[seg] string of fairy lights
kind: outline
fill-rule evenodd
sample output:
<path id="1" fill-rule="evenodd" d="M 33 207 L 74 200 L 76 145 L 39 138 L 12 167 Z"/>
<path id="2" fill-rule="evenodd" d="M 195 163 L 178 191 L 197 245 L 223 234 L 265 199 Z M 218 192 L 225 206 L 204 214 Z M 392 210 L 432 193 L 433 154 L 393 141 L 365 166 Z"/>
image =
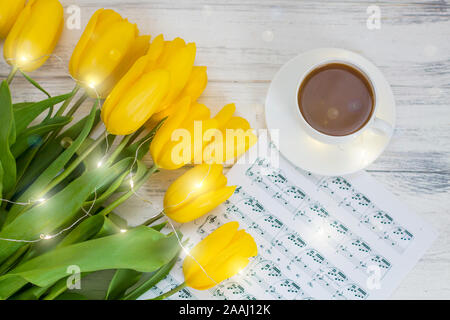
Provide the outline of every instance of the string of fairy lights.
<path id="1" fill-rule="evenodd" d="M 72 224 L 56 233 L 57 234 L 40 234 L 39 238 L 32 240 L 16 239 L 0 238 L 0 240 L 12 242 L 34 243 L 39 242 L 43 240 L 48 240 L 57 237 L 65 232 L 70 230 L 81 221 L 85 218 L 92 215 L 89 213 L 91 212 L 94 206 L 97 199 L 97 193 L 95 188 L 94 193 L 94 198 L 90 207 L 87 211 L 84 207 L 80 207 L 85 214 L 72 223 Z M 10 202 L 12 201 L 7 201 Z"/>
<path id="2" fill-rule="evenodd" d="M 39 238 L 30 240 L 22 239 L 18 239 L 0 238 L 0 241 L 31 243 L 36 243 L 45 240 L 49 240 L 57 237 L 73 228 L 84 219 L 91 215 L 91 212 L 94 207 L 97 200 L 97 191 L 95 188 L 94 193 L 94 198 L 88 210 L 83 207 L 80 207 L 84 214 L 67 227 L 62 229 L 54 234 L 40 234 Z M 162 210 L 162 214 L 166 217 L 168 223 L 172 231 L 176 237 L 178 243 L 183 252 L 193 260 L 211 281 L 213 281 L 216 285 L 218 284 L 208 273 L 204 267 L 190 252 L 184 245 L 181 238 L 179 236 L 177 230 L 171 220 L 166 214 L 164 210 Z M 139 195 L 134 188 L 133 171 L 138 159 L 138 155 L 141 147 L 153 137 L 150 136 L 142 142 L 139 145 L 136 150 L 132 165 L 130 168 L 129 177 L 129 181 L 130 189 L 135 196 L 142 201 L 153 205 L 152 202 Z M 187 195 L 181 202 L 170 206 L 178 206 L 189 200 L 192 194 L 199 188 L 201 188 L 209 175 L 211 170 L 212 164 L 209 164 L 209 169 L 205 175 Z M 16 202 L 11 200 L 0 198 L 0 202 L 5 202 L 18 205 L 26 206 L 36 204 L 44 204 L 48 199 L 42 198 L 34 200 L 30 200 L 26 202 Z M 68 72 L 63 72 L 67 75 L 76 83 L 86 85 L 93 90 L 100 105 L 101 98 L 96 88 L 95 83 L 79 80 L 75 78 Z M 39 59 L 54 57 L 62 64 L 65 64 L 62 58 L 55 54 L 47 54 L 35 59 L 30 60 L 25 57 L 20 58 L 21 62 L 35 62 L 41 60 Z M 110 148 L 108 139 L 107 138 L 108 134 L 105 129 L 105 150 L 104 154 L 97 164 L 98 169 L 103 166 L 105 157 L 107 157 Z M 128 231 L 125 229 L 120 229 L 121 234 Z M 6 60 L 9 61 L 14 61 L 13 57 Z M 150 218 L 155 218 L 161 213 L 159 213 Z"/>

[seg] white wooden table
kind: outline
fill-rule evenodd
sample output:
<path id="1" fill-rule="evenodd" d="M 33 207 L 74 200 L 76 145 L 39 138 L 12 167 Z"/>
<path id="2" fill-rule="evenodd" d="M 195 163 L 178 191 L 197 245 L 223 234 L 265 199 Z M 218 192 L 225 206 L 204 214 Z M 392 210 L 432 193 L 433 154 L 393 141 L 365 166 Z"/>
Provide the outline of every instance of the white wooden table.
<path id="1" fill-rule="evenodd" d="M 318 47 L 341 47 L 363 54 L 381 68 L 393 88 L 397 105 L 397 125 L 393 139 L 385 152 L 368 170 L 382 184 L 440 231 L 440 236 L 428 252 L 406 278 L 392 297 L 396 299 L 413 298 L 438 299 L 450 298 L 450 43 L 450 2 L 446 0 L 433 1 L 421 0 L 413 1 L 391 0 L 387 1 L 363 0 L 330 1 L 307 0 L 226 0 L 202 1 L 184 0 L 180 1 L 162 0 L 61 0 L 65 8 L 75 4 L 81 11 L 81 28 L 85 26 L 92 13 L 100 7 L 113 8 L 137 24 L 142 32 L 154 36 L 163 33 L 168 40 L 178 35 L 189 41 L 195 41 L 198 47 L 196 64 L 208 66 L 209 84 L 201 100 L 215 112 L 226 103 L 236 102 L 239 114 L 246 117 L 255 128 L 263 128 L 265 124 L 263 109 L 266 92 L 272 78 L 281 65 L 299 53 Z M 32 76 L 54 94 L 66 93 L 74 86 L 67 74 L 67 63 L 82 30 L 65 28 L 62 39 L 55 52 L 63 61 L 53 58 Z M 154 214 L 159 207 L 166 188 L 182 171 L 159 173 L 139 192 L 155 203 L 153 208 L 135 198 L 126 204 L 127 217 L 135 224 Z M 14 80 L 14 98 L 25 100 L 39 99 L 43 96 L 31 88 L 20 76 Z M 367 20 L 371 14 L 367 12 L 369 6 L 377 6 L 381 14 L 380 29 L 367 28 Z M 1 78 L 5 77 L 9 69 L 1 62 Z M 85 103 L 82 113 L 86 113 L 90 104 Z"/>

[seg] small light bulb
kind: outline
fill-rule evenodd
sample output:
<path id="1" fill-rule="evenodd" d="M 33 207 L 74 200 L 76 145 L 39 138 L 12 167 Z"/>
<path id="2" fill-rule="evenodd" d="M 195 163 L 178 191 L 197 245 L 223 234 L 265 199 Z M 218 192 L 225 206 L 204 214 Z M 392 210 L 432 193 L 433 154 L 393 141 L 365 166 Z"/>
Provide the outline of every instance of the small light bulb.
<path id="1" fill-rule="evenodd" d="M 102 161 L 99 161 L 97 164 L 97 168 L 99 168 L 103 165 Z"/>
<path id="2" fill-rule="evenodd" d="M 53 237 L 51 235 L 47 235 L 41 234 L 40 237 L 41 239 L 46 240 L 50 239 Z"/>
<path id="3" fill-rule="evenodd" d="M 89 82 L 88 84 L 88 88 L 89 87 L 93 89 L 95 88 L 95 83 L 93 82 Z"/>
<path id="4" fill-rule="evenodd" d="M 42 203 L 46 201 L 46 199 L 45 198 L 41 198 L 36 201 Z"/>
<path id="5" fill-rule="evenodd" d="M 127 232 L 127 229 L 120 229 L 120 232 L 123 233 Z"/>
<path id="6" fill-rule="evenodd" d="M 203 182 L 200 182 L 196 184 L 197 189 L 198 188 L 201 188 L 203 186 Z"/>
<path id="7" fill-rule="evenodd" d="M 28 61 L 28 58 L 25 56 L 21 56 L 20 59 L 23 63 L 24 62 Z"/>
<path id="8" fill-rule="evenodd" d="M 130 184 L 131 188 L 134 188 L 134 182 L 131 178 L 130 180 Z"/>

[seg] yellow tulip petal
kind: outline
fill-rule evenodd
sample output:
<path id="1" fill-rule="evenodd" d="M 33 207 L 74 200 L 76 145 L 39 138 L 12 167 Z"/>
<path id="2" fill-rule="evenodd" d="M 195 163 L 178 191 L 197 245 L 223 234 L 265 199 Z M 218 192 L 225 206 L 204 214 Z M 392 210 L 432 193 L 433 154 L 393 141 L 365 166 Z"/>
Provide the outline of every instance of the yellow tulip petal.
<path id="1" fill-rule="evenodd" d="M 4 1 L 0 1 L 0 38 L 5 38 L 8 34 L 13 25 L 21 11 L 25 5 L 25 0 L 20 0 L 8 1 L 2 0 Z"/>
<path id="2" fill-rule="evenodd" d="M 252 257 L 257 255 L 257 246 L 253 237 L 248 233 L 244 230 L 239 230 L 235 235 L 227 248 L 223 251 L 223 255 L 226 256 L 229 249 L 236 245 L 237 246 L 239 247 L 237 251 L 237 254 L 242 256 L 245 257 Z"/>
<path id="3" fill-rule="evenodd" d="M 4 57 L 8 64 L 17 66 L 19 61 L 16 55 L 16 44 L 24 26 L 30 18 L 32 11 L 32 7 L 37 0 L 30 0 L 25 7 L 21 12 L 9 33 L 5 41 L 3 51 L 4 49 Z"/>
<path id="4" fill-rule="evenodd" d="M 163 70 L 156 70 L 142 76 L 125 94 L 110 113 L 105 123 L 109 132 L 116 135 L 126 135 L 134 132 L 142 126 L 151 116 L 167 93 L 169 86 L 169 75 L 167 71 Z"/>
<path id="5" fill-rule="evenodd" d="M 126 21 L 120 21 L 112 24 L 92 46 L 81 58 L 79 64 L 79 74 L 81 78 L 80 80 L 86 84 L 95 86 L 101 83 L 115 70 L 127 53 L 129 48 L 132 47 L 135 38 L 136 26 Z"/>
<path id="6" fill-rule="evenodd" d="M 97 37 L 101 36 L 111 25 L 117 22 L 124 21 L 125 21 L 120 14 L 115 11 L 111 9 L 100 9 L 101 11 L 95 28 L 95 32 L 92 39 L 91 40 L 95 41 Z"/>
<path id="7" fill-rule="evenodd" d="M 72 76 L 84 86 L 90 96 L 104 98 L 135 61 L 147 52 L 149 45 L 149 36 L 139 36 L 139 31 L 136 25 L 129 22 L 113 10 L 100 9 L 93 14 L 72 55 L 69 66 L 69 70 Z"/>
<path id="8" fill-rule="evenodd" d="M 187 256 L 183 265 L 183 272 L 188 286 L 198 290 L 204 290 L 212 287 L 224 280 L 234 275 L 246 267 L 249 262 L 249 258 L 257 254 L 257 247 L 253 237 L 243 230 L 237 231 L 238 226 L 237 222 L 231 222 L 223 226 L 216 230 L 199 243 L 190 253 L 195 259 Z M 234 226 L 227 226 L 232 223 Z"/>
<path id="9" fill-rule="evenodd" d="M 187 278 L 184 279 L 188 287 L 198 290 L 206 290 L 211 288 L 215 286 L 221 282 L 235 275 L 238 272 L 230 272 L 230 270 L 242 270 L 247 266 L 249 262 L 249 258 L 243 258 L 239 257 L 237 258 L 233 258 L 230 262 L 234 266 L 231 268 L 226 268 L 224 271 L 220 270 L 213 270 L 205 269 L 207 273 L 206 273 L 199 267 L 196 271 L 196 273 L 194 273 Z"/>
<path id="10" fill-rule="evenodd" d="M 223 134 L 227 137 L 224 146 L 223 144 L 224 149 L 223 154 L 225 158 L 223 162 L 228 162 L 238 158 L 257 142 L 257 138 L 246 119 L 239 117 L 232 117 L 228 122 L 223 130 Z"/>
<path id="11" fill-rule="evenodd" d="M 149 68 L 154 68 L 158 59 L 161 55 L 164 49 L 165 44 L 164 39 L 162 34 L 160 35 L 159 35 L 152 41 L 146 54 L 149 58 L 152 63 L 147 66 L 146 72 L 152 70 Z"/>
<path id="12" fill-rule="evenodd" d="M 64 21 L 63 18 L 64 13 L 63 8 L 58 0 L 41 0 L 35 2 L 32 7 L 32 13 L 26 23 L 23 27 L 16 45 L 16 58 L 21 58 L 26 57 L 27 61 L 19 66 L 24 71 L 32 71 L 40 67 L 49 58 L 48 54 L 52 52 L 61 34 Z"/>
<path id="13" fill-rule="evenodd" d="M 185 97 L 189 96 L 192 102 L 193 101 L 197 100 L 204 90 L 207 84 L 207 80 L 206 67 L 200 67 L 194 66 L 188 83 L 180 94 L 177 98 L 178 101 Z M 165 109 L 153 115 L 149 122 L 147 124 L 147 128 L 152 128 L 156 125 L 163 119 L 173 114 L 177 109 L 176 105 L 177 101 Z"/>
<path id="14" fill-rule="evenodd" d="M 224 168 L 220 165 L 214 165 L 202 164 L 194 167 L 186 172 L 172 183 L 166 191 L 164 199 L 164 207 L 171 212 L 178 209 L 181 206 L 191 201 L 201 194 L 217 189 L 226 185 L 226 179 L 222 172 Z"/>
<path id="15" fill-rule="evenodd" d="M 79 80 L 78 67 L 80 59 L 93 34 L 98 22 L 99 17 L 105 9 L 98 9 L 92 16 L 89 21 L 78 42 L 72 54 L 69 64 L 69 71 L 72 76 L 77 80 Z"/>
<path id="16" fill-rule="evenodd" d="M 211 191 L 207 193 L 199 195 L 199 196 L 188 203 L 178 208 L 172 212 L 170 211 L 165 213 L 172 219 L 180 223 L 184 223 L 192 221 L 206 214 L 215 208 L 229 198 L 234 192 L 237 186 L 228 186 L 219 189 Z"/>
<path id="17" fill-rule="evenodd" d="M 219 125 L 219 128 L 223 128 L 230 120 L 234 113 L 235 113 L 236 107 L 234 103 L 232 103 L 224 106 L 217 114 L 214 118 L 218 121 Z"/>
<path id="18" fill-rule="evenodd" d="M 230 103 L 226 105 L 213 117 L 218 121 L 219 125 L 219 128 L 223 128 L 230 120 L 236 110 L 236 106 L 234 103 Z"/>
<path id="19" fill-rule="evenodd" d="M 61 34 L 64 22 L 63 15 L 63 8 L 58 0 L 41 0 L 37 1 L 31 1 L 21 13 L 5 43 L 4 53 L 6 58 L 13 64 L 17 66 L 22 70 L 27 72 L 32 71 L 40 67 L 49 57 L 49 55 L 53 50 Z"/>
<path id="20" fill-rule="evenodd" d="M 189 79 L 195 59 L 196 49 L 195 43 L 190 43 L 185 47 L 180 49 L 168 58 L 167 63 L 162 64 L 162 67 L 169 71 L 171 75 L 171 90 L 162 104 L 161 111 L 167 108 L 180 93 L 183 89 Z"/>
<path id="21" fill-rule="evenodd" d="M 245 268 L 249 262 L 249 257 L 257 256 L 257 247 L 253 237 L 243 230 L 239 230 L 235 234 L 233 238 L 227 246 L 219 253 L 215 259 L 210 260 L 210 262 L 202 265 L 202 266 L 206 273 L 200 268 L 197 268 L 195 274 L 194 272 L 190 274 L 190 282 L 188 285 L 200 290 L 206 289 L 212 286 L 211 282 L 219 283 L 233 276 Z"/>
<path id="22" fill-rule="evenodd" d="M 158 160 L 160 156 L 161 151 L 164 147 L 167 142 L 170 141 L 171 137 L 173 131 L 178 128 L 186 116 L 188 115 L 190 107 L 190 98 L 188 97 L 179 102 L 178 106 L 178 110 L 175 114 L 168 118 L 157 132 L 150 146 L 150 152 L 154 162 L 158 164 Z"/>
<path id="23" fill-rule="evenodd" d="M 226 129 L 240 129 L 247 130 L 251 128 L 250 124 L 249 123 L 245 118 L 234 116 L 233 118 L 232 116 L 226 124 Z"/>
<path id="24" fill-rule="evenodd" d="M 109 76 L 98 88 L 96 88 L 98 92 L 102 98 L 106 97 L 112 89 L 129 70 L 137 60 L 144 55 L 147 51 L 149 47 L 150 36 L 146 35 L 144 36 L 140 36 L 136 38 L 132 46 L 129 48 L 122 61 Z"/>
<path id="25" fill-rule="evenodd" d="M 168 60 L 174 55 L 177 51 L 186 46 L 186 44 L 184 40 L 178 37 L 171 41 L 165 41 L 164 44 L 164 48 L 162 53 L 159 57 L 157 63 L 159 68 L 165 68 Z"/>
<path id="26" fill-rule="evenodd" d="M 203 150 L 206 145 L 206 141 L 204 140 L 205 132 L 212 128 L 217 127 L 217 121 L 213 119 L 200 120 L 205 116 L 206 110 L 199 105 L 197 109 L 188 111 L 190 112 L 191 121 L 183 121 L 178 127 L 179 131 L 184 130 L 184 133 L 188 136 L 185 138 L 190 138 L 190 141 L 178 140 L 168 140 L 163 150 L 161 150 L 158 160 L 160 164 L 164 165 L 164 169 L 172 170 L 177 169 L 186 164 L 191 163 L 193 158 L 196 165 L 202 163 L 201 155 L 203 154 Z M 185 156 L 183 152 L 186 148 L 190 152 Z"/>
<path id="27" fill-rule="evenodd" d="M 188 117 L 183 121 L 183 125 L 182 126 L 186 127 L 189 125 L 193 124 L 194 121 L 206 120 L 206 119 L 210 118 L 210 113 L 211 115 L 210 109 L 203 104 L 201 104 L 194 102 L 191 106 Z"/>
<path id="28" fill-rule="evenodd" d="M 180 93 L 179 97 L 190 96 L 192 101 L 196 101 L 200 96 L 203 92 L 206 87 L 208 79 L 207 78 L 207 68 L 204 66 L 193 66 L 189 79 L 186 85 Z"/>
<path id="29" fill-rule="evenodd" d="M 139 79 L 143 72 L 149 60 L 149 56 L 144 56 L 139 58 L 131 68 L 121 79 L 115 86 L 111 92 L 106 99 L 102 107 L 102 120 L 105 122 L 108 118 L 111 111 L 119 101 L 126 91 L 133 86 L 134 83 Z"/>
<path id="30" fill-rule="evenodd" d="M 168 108 L 162 111 L 155 113 L 148 122 L 147 121 L 146 127 L 150 129 L 154 128 L 157 124 L 165 118 L 170 116 L 176 112 L 178 108 L 177 107 L 177 102 L 175 102 Z"/>
<path id="31" fill-rule="evenodd" d="M 221 226 L 215 230 L 201 241 L 190 251 L 190 255 L 194 257 L 201 265 L 205 265 L 211 260 L 216 258 L 219 253 L 229 244 L 238 230 L 239 226 L 239 222 L 233 221 Z M 189 275 L 195 273 L 199 267 L 195 261 L 189 256 L 187 256 L 184 261 L 183 266 L 183 271 L 186 281 Z"/>

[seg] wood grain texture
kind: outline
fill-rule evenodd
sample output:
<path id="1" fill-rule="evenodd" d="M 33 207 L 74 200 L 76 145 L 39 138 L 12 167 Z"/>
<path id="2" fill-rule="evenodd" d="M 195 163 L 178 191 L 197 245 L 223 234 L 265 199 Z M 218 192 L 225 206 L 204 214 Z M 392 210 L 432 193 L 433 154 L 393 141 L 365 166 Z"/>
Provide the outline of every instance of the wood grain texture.
<path id="1" fill-rule="evenodd" d="M 440 236 L 433 246 L 401 284 L 392 298 L 412 298 L 439 299 L 450 298 L 450 50 L 450 4 L 447 0 L 431 1 L 373 1 L 347 0 L 343 1 L 285 0 L 172 1 L 168 0 L 61 0 L 64 6 L 79 5 L 83 28 L 93 12 L 100 7 L 113 8 L 137 24 L 142 32 L 155 36 L 162 32 L 168 39 L 178 36 L 196 42 L 198 50 L 196 64 L 208 66 L 209 84 L 201 100 L 215 111 L 228 102 L 236 102 L 239 114 L 245 116 L 255 128 L 265 128 L 264 109 L 265 95 L 271 80 L 281 66 L 299 53 L 318 47 L 342 47 L 362 54 L 379 66 L 392 86 L 397 104 L 397 125 L 393 139 L 385 152 L 368 170 L 376 179 L 440 231 Z M 67 73 L 67 62 L 82 31 L 66 29 L 55 53 L 61 59 L 51 58 L 44 67 L 32 75 L 54 95 L 67 92 L 74 86 Z M 165 189 L 183 171 L 158 173 L 151 182 L 141 189 L 140 194 L 154 202 L 152 208 L 137 199 L 128 202 L 122 209 L 133 223 L 143 220 L 159 208 Z M 14 82 L 14 100 L 33 100 L 43 97 L 19 77 Z M 381 8 L 381 30 L 369 30 L 366 25 L 367 7 L 375 4 Z M 2 62 L 0 72 L 2 79 L 9 72 L 8 67 Z M 78 117 L 87 111 L 90 106 L 87 102 Z"/>

